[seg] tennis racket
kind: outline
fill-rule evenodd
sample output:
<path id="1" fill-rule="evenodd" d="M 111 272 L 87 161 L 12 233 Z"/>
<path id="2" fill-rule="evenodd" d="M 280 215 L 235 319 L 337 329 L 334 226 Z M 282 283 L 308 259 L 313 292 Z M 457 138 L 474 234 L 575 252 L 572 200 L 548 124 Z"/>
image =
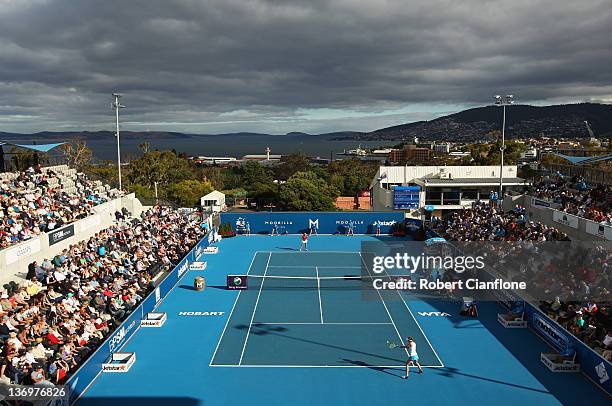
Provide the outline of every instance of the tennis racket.
<path id="1" fill-rule="evenodd" d="M 392 341 L 388 340 L 387 339 L 387 344 L 390 349 L 393 349 L 399 347 L 399 345 Z"/>

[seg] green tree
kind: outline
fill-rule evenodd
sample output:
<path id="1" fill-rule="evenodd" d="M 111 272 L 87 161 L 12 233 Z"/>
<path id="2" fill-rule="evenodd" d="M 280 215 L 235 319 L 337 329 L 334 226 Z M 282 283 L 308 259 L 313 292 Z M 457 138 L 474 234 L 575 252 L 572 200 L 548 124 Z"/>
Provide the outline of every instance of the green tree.
<path id="1" fill-rule="evenodd" d="M 327 183 L 325 180 L 317 176 L 314 172 L 309 171 L 307 172 L 297 172 L 292 176 L 281 186 L 280 195 L 280 199 L 284 207 L 289 210 L 306 211 L 321 211 L 334 209 L 334 198 L 338 195 L 338 191 Z"/>
<path id="2" fill-rule="evenodd" d="M 167 197 L 184 207 L 191 207 L 199 204 L 200 198 L 213 190 L 211 183 L 207 181 L 203 181 L 188 179 L 179 182 L 170 184 L 164 192 Z"/>
<path id="3" fill-rule="evenodd" d="M 378 168 L 377 164 L 363 161 L 353 158 L 334 162 L 328 165 L 328 171 L 330 175 L 329 183 L 337 188 L 343 196 L 355 196 L 360 192 L 368 189 L 370 183 Z"/>
<path id="4" fill-rule="evenodd" d="M 310 164 L 307 157 L 302 153 L 296 153 L 284 156 L 283 156 L 281 161 L 279 165 L 277 165 L 274 171 L 277 179 L 284 180 L 288 179 L 297 172 L 301 172 L 308 171 L 310 167 Z"/>
<path id="5" fill-rule="evenodd" d="M 171 184 L 187 180 L 193 179 L 194 175 L 188 163 L 185 159 L 180 158 L 174 153 L 170 151 L 151 151 L 146 153 L 141 157 L 130 162 L 126 176 L 130 184 L 139 184 L 154 190 L 154 183 L 158 182 L 158 187 L 165 188 Z"/>

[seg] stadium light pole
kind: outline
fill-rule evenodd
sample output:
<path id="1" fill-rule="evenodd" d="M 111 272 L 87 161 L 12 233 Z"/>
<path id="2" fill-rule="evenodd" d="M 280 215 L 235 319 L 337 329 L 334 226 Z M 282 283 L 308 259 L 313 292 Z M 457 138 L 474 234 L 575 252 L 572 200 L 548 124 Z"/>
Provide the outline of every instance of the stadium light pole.
<path id="1" fill-rule="evenodd" d="M 120 147 L 120 141 L 119 118 L 119 108 L 125 108 L 125 105 L 120 104 L 119 100 L 122 95 L 118 93 L 112 93 L 113 101 L 112 106 L 116 112 L 116 134 L 115 134 L 117 142 L 117 154 L 118 170 L 119 190 L 122 191 L 122 179 L 121 170 Z"/>
<path id="2" fill-rule="evenodd" d="M 503 175 L 504 161 L 505 139 L 505 132 L 506 110 L 506 106 L 514 104 L 514 95 L 507 95 L 503 96 L 497 95 L 494 97 L 495 101 L 495 105 L 502 106 L 503 110 L 502 129 L 502 142 L 500 148 L 501 155 L 500 158 L 500 167 L 499 190 L 499 199 L 503 199 Z"/>

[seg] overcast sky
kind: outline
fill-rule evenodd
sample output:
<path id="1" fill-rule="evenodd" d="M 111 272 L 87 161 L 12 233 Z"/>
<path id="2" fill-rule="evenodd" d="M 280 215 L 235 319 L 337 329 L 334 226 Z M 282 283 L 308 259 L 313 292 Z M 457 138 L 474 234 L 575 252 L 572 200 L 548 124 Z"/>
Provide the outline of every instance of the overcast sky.
<path id="1" fill-rule="evenodd" d="M 520 102 L 541 104 L 586 101 L 612 102 L 612 0 L 561 1 L 557 0 L 465 0 L 459 1 L 359 0 L 0 0 L 0 130 L 17 132 L 112 129 L 114 120 L 109 97 L 114 90 L 123 93 L 125 128 L 133 130 L 165 130 L 204 133 L 243 131 L 282 133 L 290 131 L 322 132 L 342 130 L 367 130 L 434 117 L 491 102 L 493 94 L 512 92 Z"/>

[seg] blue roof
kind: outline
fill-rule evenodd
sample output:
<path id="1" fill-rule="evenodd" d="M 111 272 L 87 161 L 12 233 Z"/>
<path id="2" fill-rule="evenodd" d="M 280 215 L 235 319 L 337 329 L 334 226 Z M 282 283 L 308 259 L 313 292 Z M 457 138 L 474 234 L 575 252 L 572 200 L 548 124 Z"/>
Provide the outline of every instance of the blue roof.
<path id="1" fill-rule="evenodd" d="M 574 164 L 578 165 L 583 164 L 587 164 L 604 161 L 612 159 L 612 154 L 600 156 L 586 156 L 588 157 L 580 156 L 570 156 L 558 153 L 554 153 L 554 155 L 558 156 Z"/>
<path id="2" fill-rule="evenodd" d="M 32 150 L 40 152 L 47 152 L 54 148 L 55 148 L 61 145 L 66 144 L 66 142 L 47 144 L 19 144 L 8 142 L 0 142 L 0 146 L 5 145 L 9 145 Z"/>

